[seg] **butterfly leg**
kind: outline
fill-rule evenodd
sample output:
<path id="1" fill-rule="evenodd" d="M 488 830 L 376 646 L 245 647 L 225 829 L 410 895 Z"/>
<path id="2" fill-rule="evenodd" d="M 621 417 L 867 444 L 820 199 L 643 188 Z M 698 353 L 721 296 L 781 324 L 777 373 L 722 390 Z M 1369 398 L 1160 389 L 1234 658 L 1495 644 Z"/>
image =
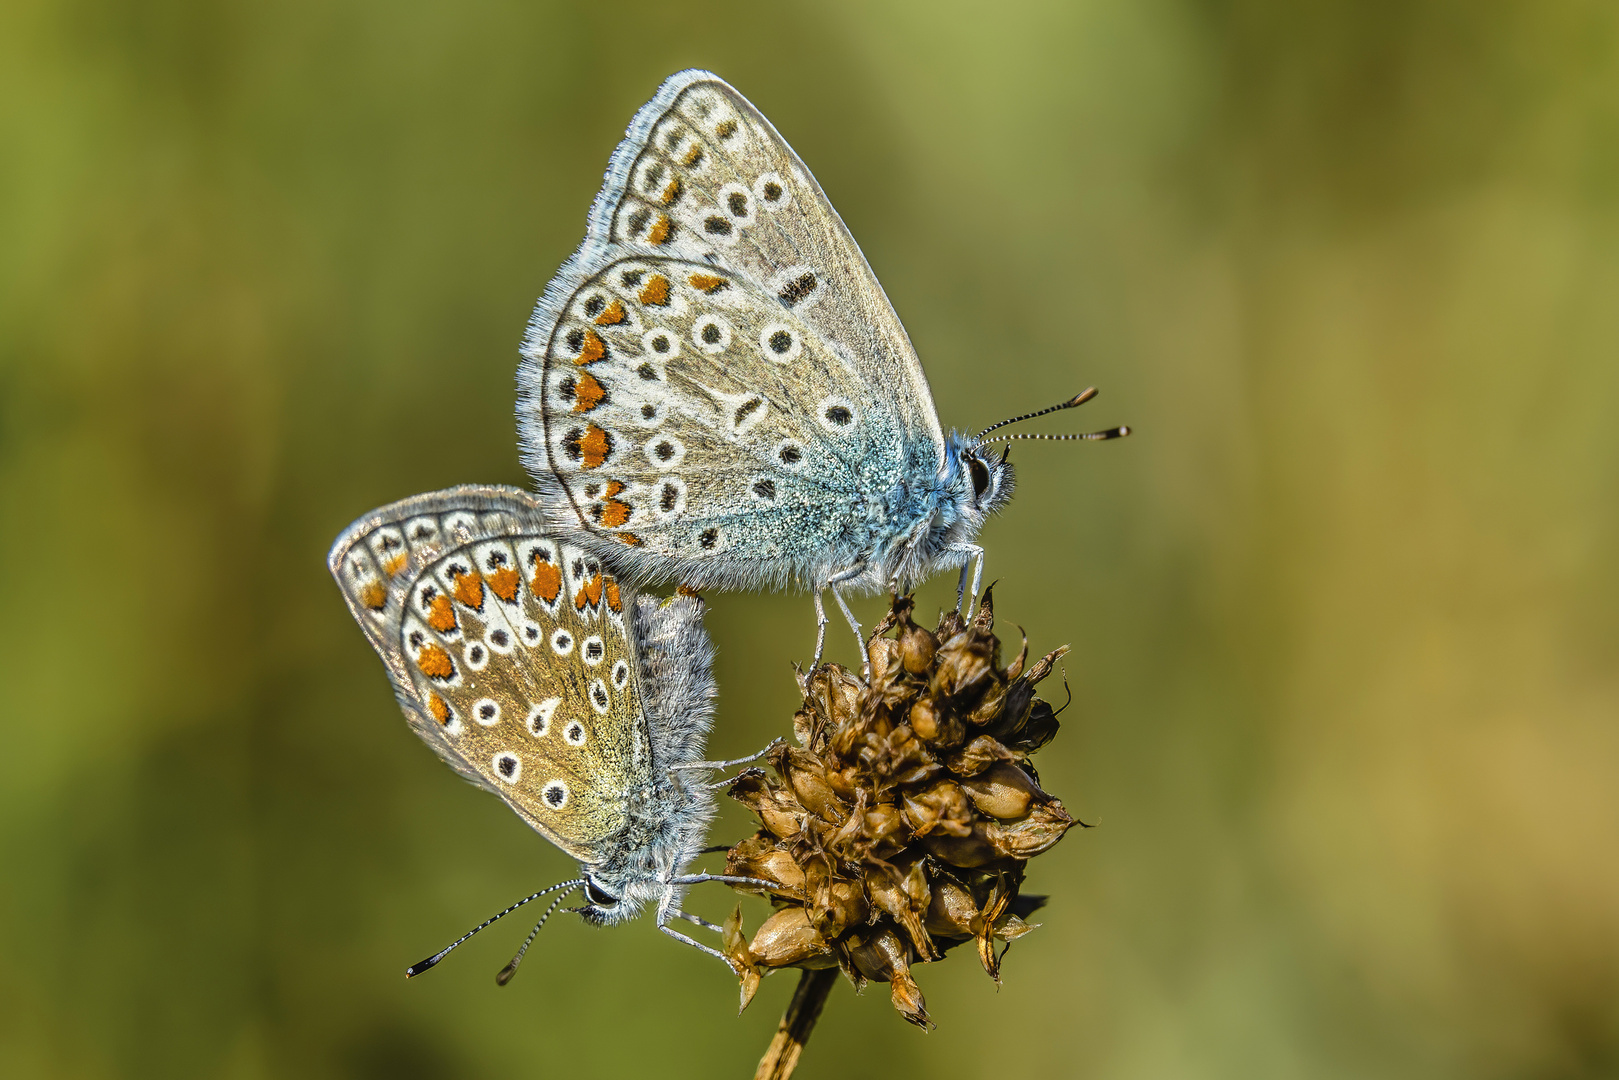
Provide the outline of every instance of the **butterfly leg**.
<path id="1" fill-rule="evenodd" d="M 774 892 L 785 891 L 780 883 L 752 877 L 698 873 L 677 876 L 667 879 L 668 888 L 658 906 L 657 924 L 660 931 L 673 938 L 719 959 L 735 970 L 730 960 L 722 953 L 691 938 L 667 924 L 674 918 L 685 919 L 712 931 L 723 932 L 723 928 L 674 907 L 677 894 L 674 887 L 712 881 L 736 885 L 740 884 L 761 887 Z"/>
<path id="2" fill-rule="evenodd" d="M 813 659 L 810 668 L 811 672 L 820 665 L 824 649 L 825 635 L 825 630 L 829 620 L 826 615 L 820 589 L 816 589 L 813 596 L 817 622 L 817 635 Z"/>
<path id="3" fill-rule="evenodd" d="M 861 626 L 848 606 L 838 586 L 843 583 L 857 578 L 866 572 L 867 566 L 865 560 L 860 561 L 834 574 L 827 580 L 826 587 L 830 589 L 836 601 L 853 631 L 862 660 L 864 677 L 869 679 L 870 674 L 869 658 L 866 653 L 866 642 Z"/>
<path id="4" fill-rule="evenodd" d="M 670 911 L 672 917 L 686 920 L 716 933 L 723 932 L 723 927 L 713 923 L 696 915 L 679 910 Z"/>
<path id="5" fill-rule="evenodd" d="M 677 891 L 672 887 L 667 889 L 659 903 L 657 911 L 657 926 L 661 932 L 706 954 L 716 957 L 731 967 L 731 963 L 721 952 L 701 943 L 668 925 L 673 918 L 682 918 L 716 931 L 722 929 L 697 917 L 686 913 L 675 906 L 677 901 Z"/>
<path id="6" fill-rule="evenodd" d="M 841 590 L 834 586 L 830 590 L 853 631 L 857 641 L 857 646 L 862 656 L 863 678 L 869 680 L 871 674 L 869 657 L 864 649 L 866 644 L 861 625 L 854 617 L 843 596 Z"/>
<path id="7" fill-rule="evenodd" d="M 761 750 L 748 756 L 735 759 L 720 761 L 703 761 L 682 763 L 670 766 L 670 771 L 703 769 L 720 770 L 737 765 L 755 761 L 767 755 L 783 742 L 782 738 L 777 738 Z"/>
<path id="8" fill-rule="evenodd" d="M 763 888 L 773 892 L 788 892 L 787 888 L 778 882 L 753 877 L 730 875 L 720 875 L 705 873 L 698 873 L 678 876 L 668 879 L 671 885 L 688 885 L 707 882 L 719 882 L 734 885 L 746 885 Z"/>
<path id="9" fill-rule="evenodd" d="M 969 567 L 973 569 L 971 593 L 967 595 L 968 610 L 962 615 L 964 619 L 970 622 L 973 614 L 972 609 L 976 601 L 980 584 L 984 558 L 984 548 L 976 545 L 964 545 L 956 549 L 966 554 L 958 583 L 957 610 L 961 609 L 968 578 Z"/>
<path id="10" fill-rule="evenodd" d="M 676 940 L 695 948 L 704 953 L 719 959 L 731 968 L 731 962 L 719 951 L 701 943 L 668 925 L 666 918 L 683 914 L 679 912 L 669 913 L 660 912 L 658 926 L 661 931 Z"/>

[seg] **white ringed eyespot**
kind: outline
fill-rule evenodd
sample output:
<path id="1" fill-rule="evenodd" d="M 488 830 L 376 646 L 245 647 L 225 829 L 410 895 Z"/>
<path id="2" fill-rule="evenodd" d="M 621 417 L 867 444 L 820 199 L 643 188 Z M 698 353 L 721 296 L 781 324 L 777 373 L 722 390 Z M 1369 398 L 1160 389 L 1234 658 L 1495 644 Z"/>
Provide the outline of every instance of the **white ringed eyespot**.
<path id="1" fill-rule="evenodd" d="M 510 784 L 515 784 L 521 776 L 521 761 L 516 754 L 508 751 L 504 751 L 494 755 L 491 760 L 496 775 L 502 780 Z"/>
<path id="2" fill-rule="evenodd" d="M 700 316 L 693 325 L 691 339 L 705 354 L 716 355 L 722 353 L 731 344 L 732 332 L 730 324 L 718 316 L 710 313 Z"/>
<path id="3" fill-rule="evenodd" d="M 771 211 L 781 210 L 791 202 L 791 194 L 781 176 L 774 172 L 767 172 L 757 178 L 753 186 L 753 192 L 758 204 Z"/>
<path id="4" fill-rule="evenodd" d="M 782 323 L 773 323 L 766 326 L 759 335 L 759 346 L 762 354 L 768 359 L 777 363 L 785 364 L 797 359 L 802 354 L 802 338 L 800 333 L 792 327 Z"/>
<path id="5" fill-rule="evenodd" d="M 853 403 L 846 398 L 834 396 L 822 400 L 816 407 L 816 417 L 821 426 L 831 432 L 841 434 L 848 432 L 858 425 L 858 413 Z"/>

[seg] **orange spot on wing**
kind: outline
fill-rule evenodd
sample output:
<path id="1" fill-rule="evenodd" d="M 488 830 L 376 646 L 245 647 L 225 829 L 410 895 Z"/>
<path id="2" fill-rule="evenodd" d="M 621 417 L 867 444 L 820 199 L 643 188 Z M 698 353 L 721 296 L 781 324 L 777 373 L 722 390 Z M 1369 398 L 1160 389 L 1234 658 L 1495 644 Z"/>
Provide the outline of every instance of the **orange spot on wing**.
<path id="1" fill-rule="evenodd" d="M 622 611 L 621 597 L 617 581 L 609 580 L 605 586 L 605 594 L 608 606 L 615 613 Z"/>
<path id="2" fill-rule="evenodd" d="M 390 577 L 396 576 L 405 566 L 408 560 L 406 552 L 400 552 L 386 558 L 382 564 L 383 571 Z"/>
<path id="3" fill-rule="evenodd" d="M 673 177 L 667 184 L 660 196 L 660 201 L 663 206 L 670 206 L 678 199 L 681 193 L 681 184 L 678 177 Z"/>
<path id="4" fill-rule="evenodd" d="M 621 542 L 629 546 L 639 546 L 641 542 L 640 538 L 633 534 L 628 532 L 615 534 L 615 538 Z"/>
<path id="5" fill-rule="evenodd" d="M 418 654 L 417 661 L 420 670 L 430 678 L 447 680 L 454 675 L 454 666 L 447 652 L 436 644 L 429 644 Z"/>
<path id="6" fill-rule="evenodd" d="M 736 132 L 738 125 L 736 121 L 727 119 L 716 126 L 715 133 L 721 140 L 728 139 Z"/>
<path id="7" fill-rule="evenodd" d="M 579 444 L 582 455 L 582 466 L 587 469 L 598 467 L 604 463 L 610 448 L 610 442 L 605 431 L 592 423 L 588 427 Z"/>
<path id="8" fill-rule="evenodd" d="M 691 286 L 705 293 L 711 293 L 727 285 L 728 281 L 724 278 L 712 275 L 699 273 L 689 275 L 688 280 Z"/>
<path id="9" fill-rule="evenodd" d="M 536 596 L 548 603 L 555 602 L 560 592 L 561 584 L 561 575 L 559 567 L 549 562 L 541 562 L 536 567 L 531 587 Z"/>
<path id="10" fill-rule="evenodd" d="M 455 575 L 455 600 L 474 610 L 481 610 L 483 605 L 483 580 L 480 573 L 475 570 L 469 573 Z"/>
<path id="11" fill-rule="evenodd" d="M 448 633 L 456 629 L 457 625 L 457 620 L 451 604 L 450 597 L 444 594 L 437 594 L 431 602 L 430 609 L 427 619 L 428 624 L 432 629 L 441 634 Z"/>
<path id="12" fill-rule="evenodd" d="M 575 403 L 572 412 L 579 413 L 588 412 L 600 404 L 606 395 L 606 391 L 596 379 L 586 372 L 578 379 L 575 388 Z"/>
<path id="13" fill-rule="evenodd" d="M 600 337 L 592 330 L 586 330 L 584 340 L 579 357 L 575 361 L 578 366 L 585 366 L 604 359 L 606 355 L 605 345 Z"/>
<path id="14" fill-rule="evenodd" d="M 574 600 L 575 608 L 582 611 L 587 605 L 594 606 L 600 603 L 604 587 L 603 575 L 599 572 L 582 585 Z"/>
<path id="15" fill-rule="evenodd" d="M 387 586 L 379 579 L 373 579 L 360 588 L 359 597 L 363 605 L 372 610 L 381 610 L 386 606 L 388 594 Z"/>
<path id="16" fill-rule="evenodd" d="M 435 720 L 442 725 L 447 725 L 450 718 L 450 708 L 438 694 L 430 694 L 428 702 L 429 711 Z"/>
<path id="17" fill-rule="evenodd" d="M 701 599 L 699 594 L 695 589 L 683 584 L 676 587 L 677 595 L 696 599 Z"/>
<path id="18" fill-rule="evenodd" d="M 660 306 L 665 306 L 669 303 L 670 291 L 670 284 L 668 278 L 660 274 L 652 276 L 638 293 L 638 299 L 642 304 Z"/>
<path id="19" fill-rule="evenodd" d="M 610 480 L 605 493 L 605 498 L 612 499 L 625 490 L 626 484 L 619 480 Z"/>
<path id="20" fill-rule="evenodd" d="M 491 590 L 503 601 L 510 602 L 515 600 L 521 582 L 521 578 L 517 571 L 508 566 L 504 566 L 488 575 L 487 581 Z"/>
<path id="21" fill-rule="evenodd" d="M 688 167 L 692 167 L 698 164 L 703 157 L 704 151 L 703 147 L 701 143 L 694 142 L 683 157 L 681 162 Z"/>
<path id="22" fill-rule="evenodd" d="M 616 528 L 626 524 L 631 515 L 631 509 L 629 505 L 616 499 L 608 499 L 604 504 L 604 509 L 599 523 L 608 528 Z"/>
<path id="23" fill-rule="evenodd" d="M 667 215 L 660 214 L 650 229 L 647 236 L 647 242 L 654 245 L 662 245 L 668 241 L 673 231 L 673 223 Z"/>
<path id="24" fill-rule="evenodd" d="M 614 325 L 623 322 L 626 317 L 626 309 L 620 300 L 615 299 L 594 321 L 597 325 L 604 326 Z"/>

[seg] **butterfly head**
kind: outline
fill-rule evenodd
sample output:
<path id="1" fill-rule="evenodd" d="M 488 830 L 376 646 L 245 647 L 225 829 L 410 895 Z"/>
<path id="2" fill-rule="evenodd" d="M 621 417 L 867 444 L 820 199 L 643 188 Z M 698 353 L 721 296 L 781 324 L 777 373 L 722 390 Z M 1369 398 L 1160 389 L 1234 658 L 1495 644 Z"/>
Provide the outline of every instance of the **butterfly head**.
<path id="1" fill-rule="evenodd" d="M 956 515 L 968 535 L 976 535 L 986 518 L 1002 509 L 1011 498 L 1015 487 L 1015 472 L 1008 459 L 1008 447 L 997 450 L 979 447 L 967 436 L 953 432 L 947 444 L 944 483 L 947 500 Z"/>

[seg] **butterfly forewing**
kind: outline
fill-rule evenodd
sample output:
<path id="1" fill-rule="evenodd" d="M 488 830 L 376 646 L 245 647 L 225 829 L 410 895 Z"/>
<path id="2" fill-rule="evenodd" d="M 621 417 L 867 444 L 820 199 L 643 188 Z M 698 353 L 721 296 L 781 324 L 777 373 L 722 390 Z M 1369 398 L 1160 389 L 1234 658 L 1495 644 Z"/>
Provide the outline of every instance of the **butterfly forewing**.
<path id="1" fill-rule="evenodd" d="M 817 334 L 855 356 L 911 438 L 930 441 L 942 451 L 942 435 L 923 371 L 900 321 L 857 245 L 806 167 L 767 119 L 731 86 L 707 72 L 687 72 L 669 79 L 635 121 L 614 167 L 628 166 L 615 198 L 613 176 L 592 219 L 592 229 L 605 231 L 610 242 L 643 244 L 698 262 L 714 254 L 749 277 L 762 298 L 799 315 Z"/>
<path id="2" fill-rule="evenodd" d="M 547 536 L 534 497 L 513 489 L 484 487 L 419 496 L 384 508 L 348 529 L 333 548 L 331 566 L 351 609 L 384 661 L 408 719 L 427 743 L 460 773 L 495 792 L 559 847 L 583 860 L 623 822 L 623 798 L 642 781 L 650 767 L 635 655 L 624 617 L 625 597 L 592 555 Z"/>

